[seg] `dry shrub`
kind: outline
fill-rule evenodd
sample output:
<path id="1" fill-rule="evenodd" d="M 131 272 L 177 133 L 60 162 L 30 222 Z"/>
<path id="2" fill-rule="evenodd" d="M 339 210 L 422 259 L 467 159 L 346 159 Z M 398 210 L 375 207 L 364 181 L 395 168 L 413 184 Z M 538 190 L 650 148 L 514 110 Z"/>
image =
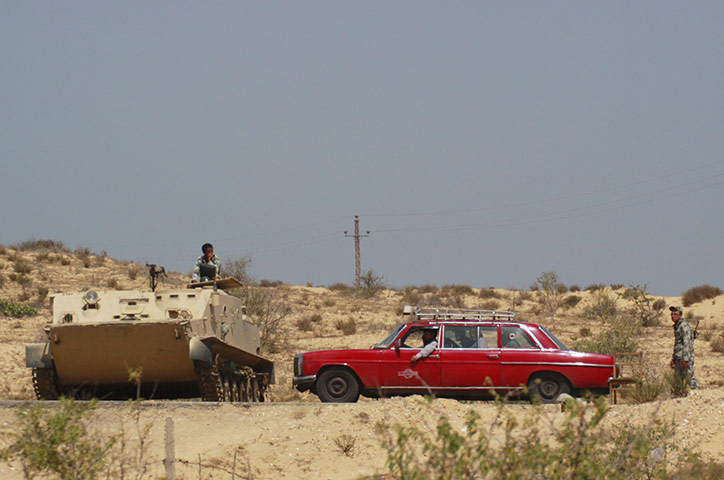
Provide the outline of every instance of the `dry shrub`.
<path id="1" fill-rule="evenodd" d="M 493 288 L 488 288 L 490 289 L 481 289 L 478 296 L 482 299 L 497 299 L 501 297 L 501 295 L 496 292 Z"/>
<path id="2" fill-rule="evenodd" d="M 579 292 L 581 289 L 579 285 L 574 284 L 569 287 L 569 291 L 573 293 L 574 292 Z"/>
<path id="3" fill-rule="evenodd" d="M 85 248 L 81 248 L 75 251 L 76 256 L 81 262 L 85 268 L 90 268 L 92 264 L 91 257 L 91 253 L 89 249 Z"/>
<path id="4" fill-rule="evenodd" d="M 443 295 L 452 296 L 474 295 L 474 292 L 471 286 L 465 285 L 459 285 L 454 284 L 450 285 L 446 285 L 441 288 Z"/>
<path id="5" fill-rule="evenodd" d="M 569 309 L 573 308 L 578 305 L 578 304 L 582 299 L 583 298 L 577 295 L 569 295 L 561 302 L 561 306 L 565 309 Z"/>
<path id="6" fill-rule="evenodd" d="M 682 294 L 682 303 L 685 308 L 695 303 L 698 303 L 704 300 L 716 297 L 724 293 L 720 288 L 706 284 L 702 285 L 696 286 L 689 289 Z"/>
<path id="7" fill-rule="evenodd" d="M 286 318 L 291 312 L 291 308 L 284 300 L 283 292 L 277 288 L 263 288 L 246 286 L 242 291 L 242 299 L 246 305 L 247 313 L 250 319 L 260 330 L 261 347 L 263 351 L 273 353 L 280 351 L 285 340 L 281 326 Z"/>
<path id="8" fill-rule="evenodd" d="M 130 280 L 134 280 L 136 279 L 138 274 L 139 268 L 137 265 L 133 264 L 128 267 L 128 276 Z"/>
<path id="9" fill-rule="evenodd" d="M 720 335 L 715 337 L 710 340 L 710 346 L 713 352 L 720 353 L 724 353 L 724 334 L 720 334 Z"/>
<path id="10" fill-rule="evenodd" d="M 354 447 L 357 439 L 353 436 L 347 434 L 343 434 L 333 440 L 335 444 L 341 452 L 347 456 L 352 456 Z"/>
<path id="11" fill-rule="evenodd" d="M 47 297 L 48 293 L 48 288 L 46 287 L 38 287 L 37 290 L 37 301 L 42 303 L 43 302 L 44 302 Z"/>
<path id="12" fill-rule="evenodd" d="M 297 320 L 296 324 L 298 328 L 302 331 L 309 332 L 313 331 L 313 323 L 310 317 L 308 315 Z"/>
<path id="13" fill-rule="evenodd" d="M 597 283 L 599 284 L 591 284 L 587 286 L 585 290 L 590 292 L 594 292 L 600 290 L 605 289 L 605 285 L 603 284 Z"/>
<path id="14" fill-rule="evenodd" d="M 32 267 L 28 262 L 24 260 L 19 259 L 15 261 L 14 266 L 14 272 L 20 275 L 24 275 L 28 274 L 32 271 Z"/>
<path id="15" fill-rule="evenodd" d="M 25 275 L 19 275 L 11 274 L 9 278 L 17 283 L 22 286 L 25 287 L 29 286 L 32 282 L 32 280 L 29 276 Z"/>
<path id="16" fill-rule="evenodd" d="M 341 331 L 345 335 L 351 335 L 356 333 L 357 329 L 356 320 L 351 316 L 346 319 L 338 319 L 335 323 L 335 328 Z"/>
<path id="17" fill-rule="evenodd" d="M 118 289 L 119 285 L 118 279 L 114 277 L 109 277 L 106 283 L 106 284 L 108 288 L 113 289 Z"/>
<path id="18" fill-rule="evenodd" d="M 481 304 L 480 303 L 480 308 L 484 310 L 496 310 L 500 307 L 500 303 L 498 301 L 494 300 L 490 300 Z"/>
<path id="19" fill-rule="evenodd" d="M 348 293 L 353 288 L 341 282 L 337 282 L 327 287 L 328 290 L 344 294 L 344 293 Z"/>

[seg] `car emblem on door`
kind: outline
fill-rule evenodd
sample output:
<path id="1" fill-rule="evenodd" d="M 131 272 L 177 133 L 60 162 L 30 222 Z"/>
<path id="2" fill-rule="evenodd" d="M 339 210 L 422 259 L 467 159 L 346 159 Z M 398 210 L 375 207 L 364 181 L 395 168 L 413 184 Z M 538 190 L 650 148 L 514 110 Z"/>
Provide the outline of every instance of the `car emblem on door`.
<path id="1" fill-rule="evenodd" d="M 418 373 L 415 371 L 408 368 L 408 369 L 398 372 L 398 376 L 404 377 L 404 378 L 408 380 L 414 377 L 418 377 Z"/>

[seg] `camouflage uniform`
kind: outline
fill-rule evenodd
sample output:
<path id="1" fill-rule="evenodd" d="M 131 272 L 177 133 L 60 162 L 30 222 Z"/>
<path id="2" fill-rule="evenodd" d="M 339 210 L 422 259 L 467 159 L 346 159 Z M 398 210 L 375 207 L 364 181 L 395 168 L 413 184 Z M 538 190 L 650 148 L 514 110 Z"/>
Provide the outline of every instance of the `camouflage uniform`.
<path id="1" fill-rule="evenodd" d="M 682 317 L 674 326 L 675 340 L 673 355 L 672 359 L 674 363 L 675 373 L 680 377 L 687 377 L 690 379 L 689 384 L 690 388 L 695 389 L 699 388 L 698 382 L 694 373 L 694 332 L 690 324 Z M 684 368 L 683 361 L 688 361 L 688 366 Z"/>
<path id="2" fill-rule="evenodd" d="M 202 267 L 211 265 L 216 267 L 216 278 L 220 278 L 221 263 L 218 257 L 214 255 L 209 262 L 206 261 L 206 257 L 207 256 L 203 255 L 198 257 L 195 265 L 192 277 L 192 281 L 198 282 L 201 281 L 209 281 L 214 279 L 213 277 L 201 276 L 201 271 Z"/>

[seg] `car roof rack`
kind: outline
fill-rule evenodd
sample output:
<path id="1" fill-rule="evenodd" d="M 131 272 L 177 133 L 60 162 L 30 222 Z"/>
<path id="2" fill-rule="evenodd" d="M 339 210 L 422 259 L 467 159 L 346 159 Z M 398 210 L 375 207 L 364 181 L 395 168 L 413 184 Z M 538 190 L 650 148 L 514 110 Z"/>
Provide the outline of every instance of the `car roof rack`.
<path id="1" fill-rule="evenodd" d="M 465 320 L 474 321 L 515 320 L 516 313 L 511 311 L 480 310 L 472 309 L 450 308 L 416 307 L 405 305 L 403 309 L 403 315 L 412 315 L 413 319 L 420 320 L 458 321 Z"/>

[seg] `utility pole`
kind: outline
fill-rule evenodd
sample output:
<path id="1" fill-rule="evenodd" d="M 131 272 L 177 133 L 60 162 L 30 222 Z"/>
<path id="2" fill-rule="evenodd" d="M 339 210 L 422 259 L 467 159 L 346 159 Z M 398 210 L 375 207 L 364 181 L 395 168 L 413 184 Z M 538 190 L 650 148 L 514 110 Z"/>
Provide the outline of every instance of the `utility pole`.
<path id="1" fill-rule="evenodd" d="M 360 237 L 368 237 L 371 231 L 367 231 L 365 235 L 360 235 L 359 230 L 359 220 L 358 215 L 355 215 L 354 226 L 354 235 L 349 235 L 347 231 L 344 231 L 345 237 L 353 237 L 355 240 L 355 287 L 360 288 L 361 267 L 360 256 Z"/>

